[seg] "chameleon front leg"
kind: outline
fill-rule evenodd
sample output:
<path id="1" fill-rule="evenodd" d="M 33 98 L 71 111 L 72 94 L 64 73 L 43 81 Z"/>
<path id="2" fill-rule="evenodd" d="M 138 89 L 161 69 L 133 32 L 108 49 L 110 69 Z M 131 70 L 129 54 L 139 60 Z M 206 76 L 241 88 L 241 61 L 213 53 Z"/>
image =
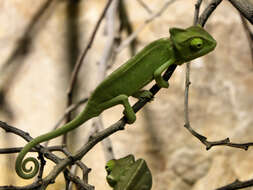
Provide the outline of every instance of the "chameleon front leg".
<path id="1" fill-rule="evenodd" d="M 154 74 L 154 78 L 157 84 L 160 88 L 167 88 L 169 87 L 169 83 L 162 78 L 162 73 L 171 65 L 175 63 L 175 59 L 171 59 L 169 60 L 162 65 L 157 69 L 155 70 Z"/>
<path id="2" fill-rule="evenodd" d="M 99 105 L 99 109 L 105 110 L 106 109 L 112 107 L 116 105 L 121 104 L 124 106 L 124 112 L 123 112 L 125 116 L 127 119 L 127 123 L 132 124 L 136 120 L 136 116 L 130 104 L 129 105 L 128 96 L 123 94 L 122 94 L 120 95 L 119 95 L 115 97 L 110 100 L 103 103 Z"/>

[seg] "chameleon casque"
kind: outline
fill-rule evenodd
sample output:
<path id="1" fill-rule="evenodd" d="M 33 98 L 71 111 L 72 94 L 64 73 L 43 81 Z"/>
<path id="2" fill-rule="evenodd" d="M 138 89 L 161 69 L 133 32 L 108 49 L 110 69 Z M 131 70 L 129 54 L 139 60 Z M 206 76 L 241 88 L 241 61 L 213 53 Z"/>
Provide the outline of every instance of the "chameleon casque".
<path id="1" fill-rule="evenodd" d="M 216 42 L 201 26 L 193 26 L 186 29 L 174 28 L 170 28 L 170 38 L 161 38 L 149 44 L 137 54 L 105 78 L 105 80 L 101 82 L 90 97 L 84 110 L 76 117 L 72 121 L 53 131 L 42 135 L 35 138 L 27 144 L 24 147 L 18 155 L 15 167 L 17 173 L 21 178 L 28 179 L 33 178 L 38 173 L 39 165 L 37 159 L 30 157 L 24 159 L 25 155 L 35 146 L 40 143 L 54 138 L 64 134 L 78 127 L 88 120 L 101 114 L 105 110 L 116 105 L 121 104 L 124 106 L 124 114 L 128 124 L 132 124 L 136 119 L 135 114 L 129 103 L 128 99 L 129 95 L 137 98 L 152 97 L 152 94 L 148 91 L 142 90 L 142 88 L 154 79 L 156 81 L 157 85 L 163 88 L 168 88 L 169 84 L 162 77 L 162 73 L 172 64 L 180 65 L 211 52 L 216 46 Z M 27 166 L 27 162 L 32 162 L 35 166 L 28 168 Z"/>

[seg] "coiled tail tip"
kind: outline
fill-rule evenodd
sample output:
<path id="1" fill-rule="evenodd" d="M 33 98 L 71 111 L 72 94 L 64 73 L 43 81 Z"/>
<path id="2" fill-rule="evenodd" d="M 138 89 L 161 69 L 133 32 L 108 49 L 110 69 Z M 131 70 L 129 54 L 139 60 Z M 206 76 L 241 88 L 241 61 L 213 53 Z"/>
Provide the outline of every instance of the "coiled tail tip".
<path id="1" fill-rule="evenodd" d="M 17 158 L 15 167 L 17 175 L 20 177 L 24 179 L 30 179 L 37 175 L 38 171 L 39 171 L 39 164 L 38 160 L 32 157 L 29 157 L 23 160 L 23 157 L 19 155 Z M 27 166 L 27 165 L 29 162 L 33 164 L 34 165 L 29 168 Z"/>

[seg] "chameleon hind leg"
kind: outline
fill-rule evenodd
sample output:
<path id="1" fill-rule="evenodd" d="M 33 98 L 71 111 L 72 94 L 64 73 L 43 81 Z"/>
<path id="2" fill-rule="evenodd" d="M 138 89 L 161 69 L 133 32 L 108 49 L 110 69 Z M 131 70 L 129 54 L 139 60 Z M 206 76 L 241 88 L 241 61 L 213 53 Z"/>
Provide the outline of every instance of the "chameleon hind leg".
<path id="1" fill-rule="evenodd" d="M 116 105 L 121 104 L 124 106 L 124 112 L 123 112 L 127 120 L 127 123 L 132 124 L 136 120 L 136 116 L 130 104 L 129 105 L 128 96 L 123 94 L 121 95 L 119 95 L 99 105 L 99 107 L 103 110 L 107 109 L 108 108 L 112 107 Z"/>

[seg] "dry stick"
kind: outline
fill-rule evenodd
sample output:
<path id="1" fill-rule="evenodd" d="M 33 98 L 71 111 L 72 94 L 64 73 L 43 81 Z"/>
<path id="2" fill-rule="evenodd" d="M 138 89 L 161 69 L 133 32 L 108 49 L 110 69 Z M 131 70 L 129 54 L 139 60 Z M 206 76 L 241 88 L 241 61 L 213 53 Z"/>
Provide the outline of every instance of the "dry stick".
<path id="1" fill-rule="evenodd" d="M 77 79 L 80 69 L 83 64 L 85 58 L 87 54 L 89 49 L 90 49 L 92 45 L 98 30 L 101 23 L 109 7 L 113 0 L 108 0 L 108 1 L 99 19 L 98 20 L 92 33 L 89 41 L 88 44 L 81 55 L 80 58 L 75 65 L 72 73 L 71 76 L 69 87 L 67 91 L 67 107 L 68 107 L 72 104 L 73 92 L 74 88 L 76 84 Z M 66 143 L 67 138 L 65 133 L 65 135 L 63 137 L 63 143 Z M 68 118 L 70 118 L 68 114 L 67 117 Z"/>
<path id="2" fill-rule="evenodd" d="M 203 141 L 200 139 L 205 139 L 205 137 L 196 132 L 193 128 L 191 128 L 189 117 L 189 88 L 191 83 L 190 82 L 190 63 L 187 63 L 186 66 L 186 73 L 185 86 L 185 90 L 184 107 L 184 112 L 185 122 L 184 127 L 188 129 L 186 130 L 189 130 L 189 132 L 200 140 Z M 194 23 L 194 25 L 196 25 L 198 21 L 199 17 L 199 10 L 202 3 L 202 0 L 198 0 L 196 4 L 195 5 Z"/>
<path id="3" fill-rule="evenodd" d="M 106 47 L 104 48 L 105 50 L 102 56 L 101 60 L 98 65 L 98 71 L 99 69 L 98 76 L 98 83 L 99 83 L 104 80 L 105 76 L 106 76 L 107 64 L 110 58 L 114 44 L 115 38 L 115 22 L 116 12 L 119 1 L 115 0 L 108 9 L 106 16 L 107 23 L 106 26 L 107 30 L 106 34 L 108 35 L 108 39 L 106 43 Z M 101 142 L 102 144 L 106 159 L 107 160 L 113 159 L 114 157 L 112 146 L 111 142 L 109 138 L 107 138 Z M 86 139 L 84 144 L 86 144 L 91 136 L 94 132 L 95 131 L 103 130 L 104 128 L 101 116 L 97 118 L 93 119 L 93 126 L 88 133 L 88 137 Z M 78 168 L 76 164 L 72 170 L 73 172 L 74 170 L 74 174 L 76 174 L 78 170 Z M 69 183 L 69 189 L 72 189 L 73 185 L 73 183 Z M 86 179 L 88 179 L 88 176 L 86 176 Z"/>
<path id="4" fill-rule="evenodd" d="M 202 26 L 204 26 L 207 20 L 210 16 L 212 13 L 222 1 L 223 0 L 212 0 L 203 12 L 199 18 L 198 23 Z"/>
<path id="5" fill-rule="evenodd" d="M 207 138 L 201 135 L 195 131 L 191 128 L 189 119 L 188 102 L 188 97 L 190 81 L 189 79 L 190 75 L 190 66 L 187 62 L 186 76 L 185 87 L 186 85 L 185 92 L 185 124 L 184 126 L 196 137 L 204 144 L 205 144 L 207 149 L 210 149 L 212 146 L 217 145 L 225 145 L 237 148 L 242 148 L 246 150 L 247 150 L 249 146 L 253 146 L 253 143 L 238 144 L 234 143 L 229 143 L 229 139 L 227 138 L 223 140 L 214 142 L 209 142 L 206 140 Z M 253 186 L 253 179 L 251 180 L 245 181 L 241 181 L 237 180 L 234 182 L 230 184 L 217 189 L 215 190 L 232 190 L 244 188 L 248 187 Z M 198 1 L 195 6 L 195 11 L 194 24 L 196 24 L 198 20 L 199 10 L 202 0 L 198 0 Z M 206 19 L 203 18 L 205 17 L 202 17 L 202 26 L 206 22 L 208 17 L 210 16 L 212 11 L 214 11 L 214 7 L 211 9 L 206 9 L 202 15 L 207 15 Z M 250 37 L 249 29 L 247 24 L 244 18 L 241 17 L 246 31 L 248 31 L 246 36 Z M 218 1 L 216 1 L 216 5 L 218 5 Z M 252 43 L 250 43 L 250 44 L 252 48 Z M 250 40 L 252 40 L 251 37 Z"/>
<path id="6" fill-rule="evenodd" d="M 81 67 L 83 64 L 85 58 L 89 49 L 90 49 L 92 45 L 98 30 L 101 23 L 109 7 L 113 0 L 108 0 L 108 1 L 99 19 L 96 24 L 94 29 L 92 33 L 89 41 L 88 44 L 81 55 L 80 58 L 77 63 L 76 63 L 72 73 L 69 87 L 67 91 L 68 101 L 68 106 L 71 105 L 71 101 L 73 93 L 73 90 L 75 86 L 78 75 L 79 72 Z"/>
<path id="7" fill-rule="evenodd" d="M 79 166 L 81 169 L 83 173 L 83 176 L 82 177 L 85 183 L 88 183 L 88 173 L 92 170 L 89 168 L 79 160 L 75 162 L 77 166 Z M 65 148 L 64 147 L 63 152 L 66 156 L 70 157 L 73 155 Z M 76 171 L 74 170 L 75 175 L 76 175 Z M 68 188 L 71 189 L 71 188 L 72 187 Z"/>
<path id="8" fill-rule="evenodd" d="M 240 14 L 240 17 L 245 31 L 249 44 L 249 46 L 251 54 L 251 59 L 253 65 L 253 35 L 251 31 L 245 18 Z"/>
<path id="9" fill-rule="evenodd" d="M 6 132 L 15 134 L 16 135 L 21 137 L 28 142 L 34 139 L 27 133 L 21 130 L 7 124 L 7 123 L 0 121 L 0 128 L 4 129 Z M 33 183 L 29 185 L 20 187 L 16 186 L 0 186 L 0 190 L 4 190 L 13 189 L 11 190 L 22 189 L 22 190 L 26 189 L 28 190 L 37 189 L 42 186 L 43 182 L 43 180 L 39 180 L 41 181 L 36 181 Z M 38 146 L 34 147 L 47 158 L 57 164 L 58 163 L 60 162 L 61 158 L 60 158 L 53 154 L 47 148 L 38 145 Z M 90 185 L 87 184 L 83 185 L 83 181 L 79 179 L 68 171 L 66 168 L 65 171 L 67 174 L 68 178 L 78 185 L 84 187 L 90 187 L 85 189 L 88 189 L 86 190 L 92 189 Z M 54 179 L 52 179 L 49 183 L 49 184 L 54 183 Z"/>
<path id="10" fill-rule="evenodd" d="M 113 52 L 113 48 L 115 44 L 116 32 L 116 31 L 120 31 L 116 29 L 117 25 L 116 20 L 117 12 L 119 4 L 119 0 L 115 0 L 112 4 L 111 6 L 108 10 L 106 17 L 107 22 L 106 23 L 106 28 L 108 36 L 108 38 L 106 44 L 105 51 L 104 51 L 100 62 L 99 63 L 98 67 L 99 71 L 98 83 L 102 82 L 106 76 L 106 71 L 108 67 L 108 62 Z M 109 138 L 107 138 L 101 142 L 102 144 L 105 157 L 106 161 L 113 159 L 114 159 L 114 154 L 112 146 L 112 144 Z M 94 127 L 95 127 L 100 131 L 104 129 L 104 126 L 102 121 L 102 117 L 101 115 L 96 119 L 94 119 Z"/>
<path id="11" fill-rule="evenodd" d="M 215 190 L 234 190 L 241 189 L 249 187 L 252 187 L 253 185 L 253 179 L 245 181 L 236 180 L 232 183 L 228 185 L 221 187 Z"/>
<path id="12" fill-rule="evenodd" d="M 185 88 L 185 123 L 184 127 L 194 136 L 200 140 L 206 147 L 207 151 L 208 150 L 214 146 L 224 145 L 236 148 L 240 148 L 246 150 L 250 147 L 248 146 L 253 146 L 253 143 L 245 143 L 241 144 L 237 143 L 230 143 L 229 137 L 222 140 L 216 141 L 207 141 L 207 138 L 204 136 L 198 133 L 190 126 L 189 115 L 188 103 L 189 95 L 189 91 L 190 79 L 189 81 L 190 71 L 189 64 L 187 64 Z M 203 27 L 204 25 L 211 14 L 219 4 L 223 0 L 213 0 L 209 5 L 204 11 L 201 16 L 199 20 L 199 22 Z M 196 13 L 194 14 L 198 14 L 199 10 L 198 10 L 200 5 L 202 1 L 200 0 L 198 0 L 197 4 L 196 5 Z M 195 15 L 195 18 L 193 19 L 197 19 L 199 17 Z M 197 20 L 194 20 L 195 23 L 197 23 Z"/>
<path id="13" fill-rule="evenodd" d="M 229 0 L 229 2 L 244 16 L 252 25 L 253 23 L 253 5 L 251 0 Z"/>
<path id="14" fill-rule="evenodd" d="M 101 60 L 98 65 L 98 71 L 99 69 L 98 76 L 98 83 L 99 83 L 105 79 L 107 67 L 107 63 L 110 58 L 110 57 L 114 43 L 115 37 L 115 16 L 119 0 L 114 0 L 116 1 L 113 1 L 106 14 L 106 18 L 107 22 L 106 26 L 107 28 L 106 34 L 107 34 L 109 38 L 105 44 L 106 44 L 105 50 L 102 56 Z M 103 147 L 103 148 L 106 158 L 112 159 L 114 158 L 113 151 L 109 151 L 107 150 L 112 150 L 111 140 L 108 138 L 101 142 Z M 103 130 L 104 128 L 101 116 L 97 118 L 93 119 L 93 126 L 88 133 L 91 135 L 95 131 Z M 78 168 L 76 164 L 72 170 L 75 175 L 78 171 Z M 70 189 L 74 188 L 73 187 L 73 183 L 70 183 L 69 188 Z M 83 144 L 87 143 L 90 136 L 88 136 L 87 140 L 83 141 L 86 142 Z M 84 178 L 88 179 L 88 175 Z"/>
<path id="15" fill-rule="evenodd" d="M 137 0 L 138 3 L 150 14 L 152 14 L 152 10 L 148 7 L 150 6 L 146 6 L 148 5 L 141 0 Z"/>
<path id="16" fill-rule="evenodd" d="M 121 51 L 131 43 L 137 36 L 147 25 L 148 24 L 154 20 L 156 18 L 157 18 L 163 14 L 163 13 L 168 7 L 170 5 L 177 0 L 169 0 L 171 1 L 167 1 L 158 12 L 151 14 L 150 17 L 145 20 L 143 24 L 138 27 L 135 32 L 134 32 L 127 38 L 123 41 L 119 47 L 115 49 L 115 52 L 118 53 Z"/>
<path id="17" fill-rule="evenodd" d="M 13 148 L 1 148 L 0 150 L 0 154 L 9 154 L 18 153 L 24 148 L 22 147 L 17 147 Z M 65 146 L 63 145 L 59 145 L 61 146 L 55 146 L 47 147 L 47 148 L 50 152 L 57 151 L 62 151 Z M 29 152 L 38 152 L 40 151 L 34 148 Z"/>
<path id="18" fill-rule="evenodd" d="M 54 126 L 53 129 L 54 130 L 59 127 L 64 120 L 67 116 L 70 113 L 75 110 L 80 106 L 88 101 L 88 98 L 86 97 L 84 98 L 83 98 L 76 103 L 71 105 L 66 109 L 64 113 L 57 122 Z M 46 141 L 44 145 L 46 147 L 47 147 L 50 141 L 51 140 L 47 141 Z"/>

